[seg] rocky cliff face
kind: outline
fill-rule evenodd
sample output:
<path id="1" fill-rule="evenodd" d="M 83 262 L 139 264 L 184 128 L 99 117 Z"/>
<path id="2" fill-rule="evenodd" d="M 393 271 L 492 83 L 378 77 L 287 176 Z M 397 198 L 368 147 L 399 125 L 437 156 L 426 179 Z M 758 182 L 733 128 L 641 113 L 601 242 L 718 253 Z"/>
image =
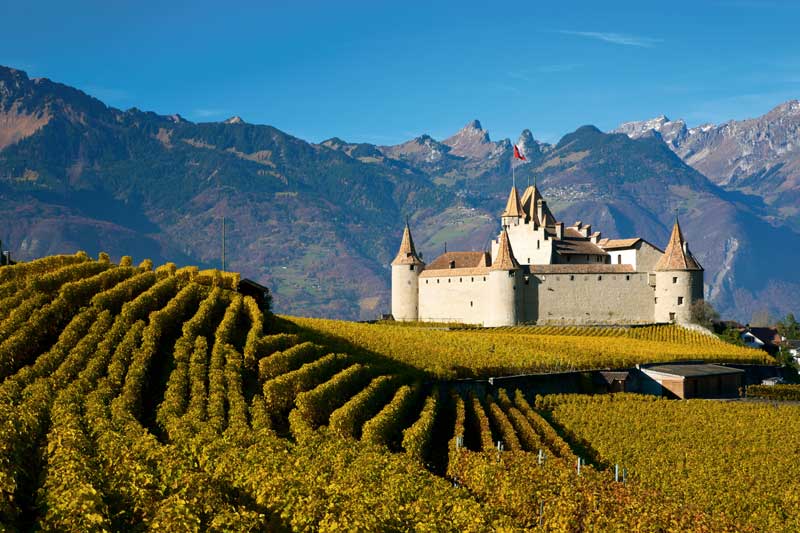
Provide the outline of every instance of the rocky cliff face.
<path id="1" fill-rule="evenodd" d="M 720 186 L 760 197 L 771 209 L 771 217 L 793 223 L 800 222 L 800 126 L 800 101 L 793 100 L 782 104 L 760 117 L 717 125 L 708 124 L 693 128 L 687 128 L 683 120 L 671 121 L 662 116 L 652 120 L 622 124 L 616 131 L 637 139 L 648 132 L 657 132 L 682 160 L 708 177 Z"/>
<path id="2" fill-rule="evenodd" d="M 526 129 L 516 142 L 529 161 L 513 162 L 510 140 L 493 141 L 476 120 L 443 142 L 426 135 L 395 146 L 377 146 L 334 138 L 319 144 L 308 143 L 269 126 L 249 124 L 236 118 L 220 123 L 191 123 L 178 115 L 164 116 L 137 110 L 116 110 L 77 90 L 46 80 L 32 80 L 20 71 L 0 68 L 0 208 L 11 224 L 0 227 L 1 237 L 20 259 L 81 249 L 211 266 L 219 265 L 221 218 L 226 217 L 229 266 L 274 288 L 279 312 L 345 318 L 373 318 L 389 309 L 389 261 L 395 255 L 405 218 L 409 216 L 418 248 L 429 261 L 444 248 L 483 250 L 498 231 L 498 215 L 510 187 L 512 163 L 519 185 L 536 177 L 555 213 L 567 223 L 580 219 L 611 237 L 639 235 L 663 247 L 677 209 L 694 252 L 706 269 L 707 294 L 725 314 L 747 321 L 754 310 L 766 307 L 776 314 L 792 310 L 800 298 L 800 285 L 794 273 L 800 251 L 800 241 L 794 230 L 770 225 L 748 197 L 724 191 L 679 158 L 673 150 L 687 145 L 678 138 L 694 134 L 661 119 L 659 129 L 645 127 L 639 139 L 582 126 L 553 146 L 536 141 Z"/>

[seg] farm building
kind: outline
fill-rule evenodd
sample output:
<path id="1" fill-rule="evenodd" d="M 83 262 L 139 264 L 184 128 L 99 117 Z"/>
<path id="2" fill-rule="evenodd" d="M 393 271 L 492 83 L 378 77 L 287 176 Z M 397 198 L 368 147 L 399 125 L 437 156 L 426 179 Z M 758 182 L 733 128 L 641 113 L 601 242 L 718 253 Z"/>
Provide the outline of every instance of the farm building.
<path id="1" fill-rule="evenodd" d="M 658 364 L 660 365 L 644 366 L 640 367 L 643 377 L 641 385 L 642 392 L 681 399 L 698 398 L 714 398 L 737 397 L 739 389 L 744 383 L 745 370 L 713 364 Z"/>

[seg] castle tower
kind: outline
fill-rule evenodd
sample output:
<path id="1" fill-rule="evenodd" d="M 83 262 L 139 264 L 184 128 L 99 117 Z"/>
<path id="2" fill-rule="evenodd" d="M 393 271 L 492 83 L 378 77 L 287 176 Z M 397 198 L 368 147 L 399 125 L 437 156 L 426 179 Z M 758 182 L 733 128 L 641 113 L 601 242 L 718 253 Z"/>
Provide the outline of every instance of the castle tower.
<path id="1" fill-rule="evenodd" d="M 500 237 L 496 256 L 493 261 L 488 276 L 488 304 L 484 325 L 488 327 L 511 326 L 517 324 L 517 298 L 518 288 L 521 272 L 520 267 L 513 254 L 507 232 L 504 227 Z"/>
<path id="2" fill-rule="evenodd" d="M 405 227 L 399 251 L 391 264 L 392 268 L 392 314 L 395 320 L 402 321 L 418 321 L 419 285 L 419 276 L 425 265 L 416 252 L 408 223 Z"/>
<path id="3" fill-rule="evenodd" d="M 525 216 L 516 186 L 512 186 L 507 202 L 506 207 L 501 216 L 502 225 L 505 227 L 512 225 L 518 225 L 520 221 L 524 221 Z"/>
<path id="4" fill-rule="evenodd" d="M 654 318 L 655 322 L 666 322 L 689 323 L 691 316 L 691 307 L 693 303 L 703 298 L 703 269 L 689 251 L 688 245 L 683 236 L 677 217 L 676 219 L 669 242 L 663 255 L 654 267 L 656 280 L 655 293 L 655 311 Z"/>

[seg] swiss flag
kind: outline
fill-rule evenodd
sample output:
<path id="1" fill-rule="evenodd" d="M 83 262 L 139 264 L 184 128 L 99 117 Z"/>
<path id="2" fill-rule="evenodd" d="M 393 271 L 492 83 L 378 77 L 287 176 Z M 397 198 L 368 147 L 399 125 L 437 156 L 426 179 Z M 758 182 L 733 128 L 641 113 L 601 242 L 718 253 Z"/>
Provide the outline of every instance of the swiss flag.
<path id="1" fill-rule="evenodd" d="M 524 155 L 522 155 L 517 146 L 518 145 L 514 145 L 514 158 L 519 160 L 526 161 L 526 159 Z"/>

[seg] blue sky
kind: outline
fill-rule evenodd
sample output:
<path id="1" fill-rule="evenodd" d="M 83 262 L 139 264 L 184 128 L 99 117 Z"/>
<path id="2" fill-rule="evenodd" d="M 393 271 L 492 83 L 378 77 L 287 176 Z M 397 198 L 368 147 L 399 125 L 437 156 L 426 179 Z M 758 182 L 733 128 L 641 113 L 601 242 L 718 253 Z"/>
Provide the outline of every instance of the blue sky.
<path id="1" fill-rule="evenodd" d="M 725 0 L 607 2 L 434 2 L 334 1 L 228 2 L 159 2 L 0 0 L 0 63 L 81 88 L 116 108 L 136 107 L 164 114 L 178 113 L 194 121 L 218 121 L 237 114 L 249 122 L 269 124 L 310 141 L 337 136 L 350 141 L 392 144 L 423 133 L 442 139 L 477 117 L 493 138 L 516 137 L 523 128 L 531 128 L 536 138 L 552 141 L 586 123 L 610 130 L 621 122 L 665 114 L 671 118 L 684 118 L 692 125 L 760 115 L 787 99 L 800 98 L 800 2 Z"/>

